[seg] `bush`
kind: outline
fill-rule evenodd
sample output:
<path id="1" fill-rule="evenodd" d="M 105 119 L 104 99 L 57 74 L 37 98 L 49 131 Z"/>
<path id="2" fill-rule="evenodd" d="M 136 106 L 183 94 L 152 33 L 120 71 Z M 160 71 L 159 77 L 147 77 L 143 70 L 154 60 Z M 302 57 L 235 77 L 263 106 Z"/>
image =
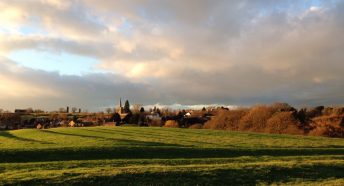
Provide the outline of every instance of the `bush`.
<path id="1" fill-rule="evenodd" d="M 148 125 L 154 127 L 161 127 L 162 126 L 162 122 L 161 119 L 153 119 L 148 121 Z"/>
<path id="2" fill-rule="evenodd" d="M 235 109 L 237 110 L 233 110 L 227 111 L 229 110 L 223 110 L 219 111 L 217 115 L 212 119 L 205 123 L 204 128 L 211 129 L 217 129 L 234 130 L 238 130 L 239 126 L 240 119 L 246 114 L 247 114 L 248 110 L 246 109 Z"/>
<path id="3" fill-rule="evenodd" d="M 128 123 L 131 124 L 138 124 L 139 123 L 140 115 L 141 114 L 136 113 L 135 114 L 131 114 L 131 118 L 130 116 L 129 121 Z"/>
<path id="4" fill-rule="evenodd" d="M 339 116 L 344 114 L 344 108 L 342 107 L 336 107 L 334 108 L 328 107 L 324 108 L 322 111 L 322 115 L 333 116 Z"/>
<path id="5" fill-rule="evenodd" d="M 321 106 L 310 108 L 303 108 L 298 111 L 286 103 L 276 103 L 269 106 L 261 105 L 255 106 L 250 109 L 227 110 L 221 109 L 216 110 L 216 112 L 211 112 L 216 116 L 212 116 L 211 120 L 207 121 L 203 127 L 207 129 L 237 130 L 241 131 L 262 132 L 283 134 L 281 133 L 290 134 L 305 134 L 326 136 L 335 137 L 344 137 L 344 107 L 333 107 L 335 108 Z"/>
<path id="6" fill-rule="evenodd" d="M 344 117 L 342 117 L 340 122 L 339 125 L 339 126 L 344 128 Z"/>
<path id="7" fill-rule="evenodd" d="M 306 118 L 310 119 L 313 118 L 317 117 L 322 115 L 322 112 L 324 108 L 323 106 L 319 106 L 314 108 L 308 109 L 307 108 L 305 115 L 306 113 Z"/>
<path id="8" fill-rule="evenodd" d="M 309 135 L 318 136 L 336 137 L 344 137 L 344 129 L 340 127 L 335 127 L 330 125 L 326 125 L 324 126 L 318 126 L 314 129 L 311 131 L 310 131 Z"/>
<path id="9" fill-rule="evenodd" d="M 267 120 L 267 125 L 265 131 L 269 133 L 286 134 L 303 134 L 303 130 L 299 128 L 300 124 L 300 122 L 294 117 L 293 112 L 281 112 L 274 115 L 274 116 Z"/>
<path id="10" fill-rule="evenodd" d="M 164 127 L 175 128 L 179 128 L 179 125 L 177 121 L 173 120 L 167 120 L 165 123 Z"/>
<path id="11" fill-rule="evenodd" d="M 333 114 L 336 115 L 344 115 L 344 107 L 338 107 L 333 109 Z"/>
<path id="12" fill-rule="evenodd" d="M 190 126 L 187 128 L 194 129 L 202 129 L 203 127 L 203 125 L 201 124 L 194 124 Z"/>
<path id="13" fill-rule="evenodd" d="M 259 105 L 252 108 L 246 115 L 241 118 L 238 130 L 245 131 L 264 132 L 266 127 L 267 120 L 274 114 L 274 109 L 271 108 L 271 107 Z"/>
<path id="14" fill-rule="evenodd" d="M 283 112 L 290 111 L 295 112 L 296 110 L 296 109 L 292 107 L 287 103 L 275 103 L 271 105 L 271 107 L 274 111 L 275 112 Z"/>

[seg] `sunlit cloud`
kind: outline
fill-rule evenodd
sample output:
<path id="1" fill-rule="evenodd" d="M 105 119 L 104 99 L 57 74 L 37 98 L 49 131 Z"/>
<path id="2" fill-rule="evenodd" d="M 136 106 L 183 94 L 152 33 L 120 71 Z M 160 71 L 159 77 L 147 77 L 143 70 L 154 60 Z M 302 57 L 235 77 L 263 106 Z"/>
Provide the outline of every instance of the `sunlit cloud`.
<path id="1" fill-rule="evenodd" d="M 283 101 L 298 105 L 333 104 L 342 104 L 344 100 L 342 95 L 344 84 L 343 72 L 344 44 L 344 1 L 272 1 L 268 0 L 254 1 L 245 0 L 235 1 L 196 1 L 153 1 L 149 0 L 119 1 L 80 0 L 76 1 L 48 0 L 6 0 L 0 2 L 0 55 L 2 59 L 1 89 L 3 97 L 26 97 L 21 93 L 28 91 L 33 104 L 42 97 L 53 100 L 59 98 L 64 105 L 69 104 L 78 91 L 89 92 L 89 95 L 80 94 L 72 103 L 92 108 L 99 108 L 127 95 L 136 102 L 149 105 L 159 102 L 164 105 L 172 105 L 176 103 L 190 105 L 222 103 L 226 105 L 242 105 Z M 38 84 L 35 79 L 47 79 Z M 45 104 L 57 104 L 53 101 Z M 117 82 L 112 82 L 113 77 Z"/>

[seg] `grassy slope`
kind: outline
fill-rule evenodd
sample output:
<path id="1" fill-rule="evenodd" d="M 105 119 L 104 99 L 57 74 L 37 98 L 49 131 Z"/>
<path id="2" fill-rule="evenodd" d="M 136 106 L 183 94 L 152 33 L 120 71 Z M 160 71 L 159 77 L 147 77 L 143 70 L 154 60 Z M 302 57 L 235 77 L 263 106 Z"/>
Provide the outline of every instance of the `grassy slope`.
<path id="1" fill-rule="evenodd" d="M 91 128 L 60 128 L 45 130 L 32 130 L 0 131 L 0 184 L 66 184 L 81 184 L 85 185 L 106 184 L 147 184 L 151 183 L 170 184 L 198 184 L 211 185 L 232 184 L 247 185 L 281 183 L 344 185 L 344 139 L 262 134 L 205 130 L 123 127 L 93 127 Z"/>

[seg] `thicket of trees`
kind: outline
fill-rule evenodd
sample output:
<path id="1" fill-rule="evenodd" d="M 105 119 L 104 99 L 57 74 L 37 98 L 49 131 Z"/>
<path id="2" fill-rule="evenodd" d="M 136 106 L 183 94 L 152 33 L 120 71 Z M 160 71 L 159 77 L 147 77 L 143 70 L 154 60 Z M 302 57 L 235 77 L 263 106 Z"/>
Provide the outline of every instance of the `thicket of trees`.
<path id="1" fill-rule="evenodd" d="M 317 135 L 335 137 L 344 137 L 344 108 L 334 108 L 321 106 L 313 108 L 303 108 L 298 110 L 285 103 L 276 103 L 272 105 L 258 105 L 251 108 L 245 108 L 233 110 L 223 110 L 225 109 L 218 110 L 213 119 L 209 120 L 204 126 L 204 128 L 211 129 L 220 129 L 238 131 L 265 132 L 263 133 L 293 134 Z"/>

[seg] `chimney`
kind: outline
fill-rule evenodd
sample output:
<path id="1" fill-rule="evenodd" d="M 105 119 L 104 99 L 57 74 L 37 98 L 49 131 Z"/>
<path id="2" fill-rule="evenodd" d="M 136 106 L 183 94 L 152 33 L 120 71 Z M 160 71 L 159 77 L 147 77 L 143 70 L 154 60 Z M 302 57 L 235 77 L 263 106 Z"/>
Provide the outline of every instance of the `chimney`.
<path id="1" fill-rule="evenodd" d="M 69 106 L 67 106 L 66 113 L 69 113 Z"/>

